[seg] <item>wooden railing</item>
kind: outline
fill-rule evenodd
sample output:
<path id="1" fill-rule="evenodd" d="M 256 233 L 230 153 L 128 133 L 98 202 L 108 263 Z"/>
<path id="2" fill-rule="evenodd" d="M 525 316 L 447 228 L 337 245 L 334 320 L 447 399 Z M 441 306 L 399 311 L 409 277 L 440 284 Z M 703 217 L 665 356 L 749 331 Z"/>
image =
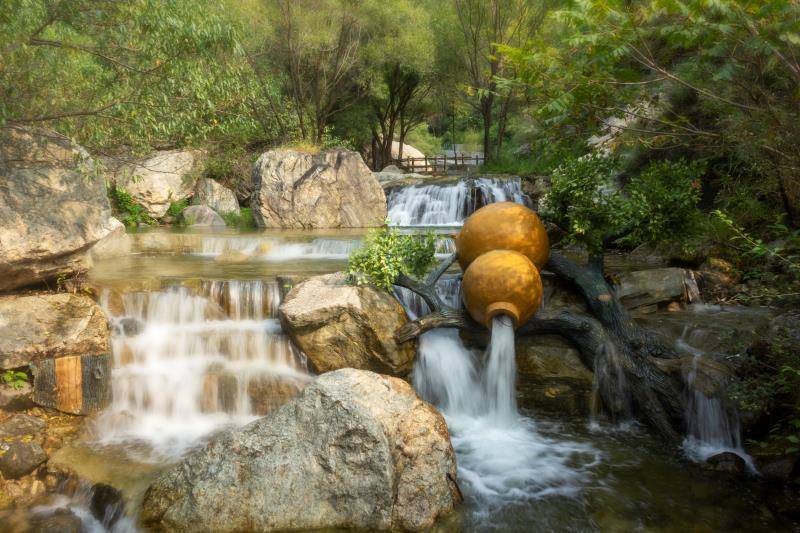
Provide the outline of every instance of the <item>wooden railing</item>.
<path id="1" fill-rule="evenodd" d="M 396 159 L 392 162 L 398 166 L 409 172 L 428 174 L 445 174 L 449 170 L 464 170 L 470 167 L 476 167 L 484 163 L 484 156 L 480 154 L 467 155 L 463 154 L 454 156 L 438 156 Z"/>

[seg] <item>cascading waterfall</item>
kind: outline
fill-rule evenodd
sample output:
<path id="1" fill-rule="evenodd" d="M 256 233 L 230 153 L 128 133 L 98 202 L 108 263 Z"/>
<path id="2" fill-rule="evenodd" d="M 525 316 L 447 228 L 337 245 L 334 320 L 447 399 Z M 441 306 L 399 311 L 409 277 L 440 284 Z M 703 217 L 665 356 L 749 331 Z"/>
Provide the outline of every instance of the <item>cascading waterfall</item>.
<path id="1" fill-rule="evenodd" d="M 461 225 L 466 217 L 480 207 L 493 202 L 509 201 L 525 204 L 529 203 L 527 196 L 522 192 L 520 179 L 478 178 L 469 180 L 461 180 L 452 183 L 412 186 L 396 188 L 391 191 L 388 200 L 388 218 L 394 226 L 454 226 Z"/>
<path id="2" fill-rule="evenodd" d="M 223 236 L 210 236 L 202 239 L 198 253 L 205 256 L 218 256 L 233 252 L 268 261 L 286 261 L 302 259 L 346 259 L 351 252 L 362 244 L 360 239 L 345 239 L 319 238 L 308 241 L 291 241 L 282 239 L 254 236 L 238 237 L 234 238 Z"/>
<path id="3" fill-rule="evenodd" d="M 114 394 L 112 406 L 98 417 L 98 439 L 101 444 L 140 443 L 149 447 L 155 457 L 176 457 L 211 433 L 227 425 L 247 422 L 265 408 L 264 404 L 277 384 L 296 389 L 308 376 L 274 315 L 280 300 L 276 282 L 248 281 L 208 281 L 201 283 L 200 296 L 183 287 L 174 287 L 158 292 L 124 294 L 123 311 L 117 316 L 108 311 L 116 326 L 112 341 L 114 364 L 112 383 Z"/>
<path id="4" fill-rule="evenodd" d="M 501 316 L 493 320 L 490 344 L 485 355 L 485 367 L 481 368 L 480 355 L 464 347 L 456 329 L 442 328 L 426 332 L 419 339 L 418 356 L 412 376 L 414 387 L 423 398 L 437 405 L 446 418 L 459 465 L 459 476 L 467 498 L 481 501 L 483 506 L 502 506 L 550 496 L 574 496 L 589 476 L 589 471 L 599 460 L 599 452 L 586 444 L 548 438 L 540 433 L 534 420 L 518 414 L 515 397 L 515 358 L 513 325 L 509 317 Z M 460 298 L 460 281 L 455 278 L 443 278 L 437 286 L 438 293 L 449 305 L 458 305 Z M 412 318 L 428 310 L 418 297 L 407 290 L 398 290 L 397 294 Z"/>
<path id="5" fill-rule="evenodd" d="M 518 417 L 516 398 L 516 370 L 513 322 L 510 317 L 503 315 L 497 315 L 492 319 L 491 338 L 487 352 L 488 354 L 486 371 L 483 377 L 483 384 L 489 416 L 495 417 L 498 424 L 511 426 Z"/>
<path id="6" fill-rule="evenodd" d="M 709 356 L 690 344 L 691 339 L 690 328 L 685 327 L 683 334 L 677 342 L 678 348 L 692 355 L 692 365 L 686 376 L 686 407 L 687 435 L 683 443 L 684 450 L 691 459 L 702 462 L 719 453 L 730 452 L 740 456 L 752 472 L 756 470 L 752 459 L 743 448 L 741 441 L 741 432 L 738 413 L 720 398 L 707 396 L 697 385 L 698 376 L 703 359 Z"/>

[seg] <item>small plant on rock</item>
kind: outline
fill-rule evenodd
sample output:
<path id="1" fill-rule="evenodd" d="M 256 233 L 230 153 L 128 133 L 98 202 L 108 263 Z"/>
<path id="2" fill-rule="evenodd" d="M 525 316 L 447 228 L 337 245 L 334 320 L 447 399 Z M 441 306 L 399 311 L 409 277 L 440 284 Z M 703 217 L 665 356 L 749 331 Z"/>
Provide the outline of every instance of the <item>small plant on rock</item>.
<path id="1" fill-rule="evenodd" d="M 348 273 L 352 281 L 358 285 L 371 283 L 380 288 L 390 290 L 393 283 L 401 273 L 418 277 L 425 274 L 434 262 L 435 252 L 436 236 L 430 232 L 423 235 L 403 234 L 385 224 L 384 226 L 369 233 L 363 246 L 354 251 L 349 257 Z"/>
<path id="2" fill-rule="evenodd" d="M 147 212 L 144 207 L 134 201 L 133 197 L 124 188 L 111 185 L 107 187 L 108 195 L 114 210 L 125 225 L 132 228 L 137 226 L 141 223 L 152 224 L 156 222 Z"/>
<path id="3" fill-rule="evenodd" d="M 28 376 L 25 372 L 12 370 L 8 370 L 2 373 L 2 380 L 5 385 L 13 389 L 19 389 L 23 387 L 28 381 Z"/>

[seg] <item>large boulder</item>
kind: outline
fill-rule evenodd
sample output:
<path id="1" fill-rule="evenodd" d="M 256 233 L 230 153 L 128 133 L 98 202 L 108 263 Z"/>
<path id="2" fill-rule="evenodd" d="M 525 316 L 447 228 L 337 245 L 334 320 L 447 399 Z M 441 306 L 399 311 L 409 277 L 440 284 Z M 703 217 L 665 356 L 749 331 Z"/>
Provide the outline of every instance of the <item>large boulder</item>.
<path id="1" fill-rule="evenodd" d="M 158 152 L 145 159 L 123 165 L 114 172 L 113 178 L 116 186 L 124 189 L 130 194 L 134 201 L 143 206 L 149 215 L 157 219 L 162 218 L 166 213 L 171 203 L 187 199 L 194 193 L 196 180 L 195 171 L 201 154 L 194 150 L 172 150 Z"/>
<path id="2" fill-rule="evenodd" d="M 221 227 L 225 227 L 227 222 L 215 211 L 207 205 L 193 205 L 184 209 L 181 214 L 182 219 L 190 226 Z"/>
<path id="3" fill-rule="evenodd" d="M 325 151 L 314 155 L 293 150 L 272 150 L 261 155 L 255 164 L 254 173 L 255 189 L 252 202 L 256 221 L 262 228 L 315 228 L 372 227 L 381 225 L 387 216 L 386 198 L 382 188 L 359 154 L 353 151 L 341 150 Z"/>
<path id="4" fill-rule="evenodd" d="M 88 270 L 87 249 L 115 229 L 102 175 L 86 151 L 62 136 L 51 132 L 9 127 L 0 129 L 0 292 L 34 284 L 52 281 L 60 275 L 71 275 Z"/>
<path id="5" fill-rule="evenodd" d="M 207 178 L 201 178 L 197 182 L 192 203 L 198 205 L 207 205 L 218 213 L 226 214 L 229 213 L 240 213 L 239 204 L 236 196 L 234 192 L 220 184 L 215 180 Z"/>
<path id="6" fill-rule="evenodd" d="M 0 370 L 26 366 L 45 359 L 77 356 L 106 354 L 109 350 L 109 333 L 107 321 L 100 307 L 89 296 L 66 293 L 50 294 L 11 295 L 0 297 Z"/>
<path id="7" fill-rule="evenodd" d="M 452 510 L 461 498 L 456 482 L 456 461 L 445 420 L 431 405 L 421 400 L 405 381 L 364 371 L 346 369 L 322 375 L 299 396 L 270 415 L 239 429 L 229 430 L 161 475 L 145 492 L 140 516 L 144 528 L 167 531 L 266 531 L 334 528 L 372 530 L 420 530 L 430 527 L 439 516 Z"/>
<path id="8" fill-rule="evenodd" d="M 425 154 L 421 151 L 413 146 L 404 142 L 402 152 L 402 159 L 411 158 L 424 158 Z M 398 159 L 400 156 L 400 145 L 398 141 L 393 141 L 391 147 L 391 157 L 394 159 Z"/>
<path id="9" fill-rule="evenodd" d="M 357 368 L 395 375 L 407 375 L 412 368 L 416 350 L 415 342 L 399 344 L 394 341 L 394 334 L 408 319 L 401 305 L 388 293 L 369 286 L 355 286 L 348 284 L 344 273 L 334 273 L 310 278 L 296 285 L 286 296 L 279 309 L 279 316 L 284 329 L 300 350 L 304 352 L 314 370 L 321 373 L 342 368 Z"/>

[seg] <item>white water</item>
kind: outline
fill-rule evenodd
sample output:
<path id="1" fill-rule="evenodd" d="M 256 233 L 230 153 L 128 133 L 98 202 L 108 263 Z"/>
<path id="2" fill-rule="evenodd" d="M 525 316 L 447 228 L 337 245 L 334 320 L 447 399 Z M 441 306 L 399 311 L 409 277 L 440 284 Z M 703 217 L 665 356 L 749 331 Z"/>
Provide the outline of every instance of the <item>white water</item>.
<path id="1" fill-rule="evenodd" d="M 686 327 L 682 336 L 677 342 L 678 348 L 693 355 L 692 365 L 686 377 L 686 405 L 687 435 L 683 442 L 683 449 L 688 457 L 699 462 L 704 462 L 712 456 L 726 452 L 735 453 L 741 457 L 752 472 L 756 470 L 751 456 L 744 450 L 741 440 L 741 432 L 738 414 L 733 407 L 727 406 L 725 402 L 719 398 L 707 396 L 695 386 L 701 360 L 708 356 L 690 344 L 689 328 Z"/>
<path id="2" fill-rule="evenodd" d="M 479 207 L 493 202 L 508 201 L 527 204 L 528 200 L 521 189 L 521 183 L 519 179 L 478 178 L 473 180 L 461 180 L 452 183 L 402 187 L 393 189 L 388 197 L 388 218 L 394 226 L 457 226 L 462 224 L 465 218 Z"/>
<path id="3" fill-rule="evenodd" d="M 100 444 L 143 443 L 147 449 L 146 459 L 177 457 L 215 431 L 229 425 L 246 423 L 256 416 L 251 404 L 251 386 L 257 382 L 281 380 L 301 384 L 308 376 L 274 315 L 279 303 L 279 293 L 275 282 L 249 281 L 209 281 L 201 284 L 200 295 L 194 294 L 187 288 L 177 287 L 158 292 L 124 294 L 124 312 L 112 322 L 139 321 L 139 331 L 127 337 L 117 326 L 111 340 L 114 368 L 112 375 L 113 403 L 97 420 L 97 437 Z"/>
<path id="4" fill-rule="evenodd" d="M 341 239 L 319 238 L 309 241 L 294 241 L 256 236 L 235 237 L 221 236 L 203 238 L 199 255 L 210 256 L 219 256 L 227 253 L 236 252 L 252 257 L 267 261 L 287 261 L 301 259 L 346 259 L 352 251 L 361 245 L 360 239 Z"/>
<path id="5" fill-rule="evenodd" d="M 437 405 L 446 418 L 457 457 L 460 482 L 466 497 L 481 502 L 476 517 L 480 520 L 488 516 L 491 508 L 552 496 L 575 496 L 589 477 L 590 469 L 599 462 L 599 452 L 589 445 L 546 437 L 540 433 L 534 420 L 521 415 L 516 408 L 514 333 L 510 319 L 498 316 L 493 320 L 491 341 L 486 354 L 486 363 L 484 369 L 477 354 L 465 348 L 456 329 L 439 329 L 427 332 L 420 337 L 418 358 L 412 376 L 413 384 L 422 397 Z M 458 280 L 449 280 L 439 291 L 447 301 L 458 297 Z M 403 291 L 400 295 L 412 316 L 421 311 L 419 303 Z"/>

